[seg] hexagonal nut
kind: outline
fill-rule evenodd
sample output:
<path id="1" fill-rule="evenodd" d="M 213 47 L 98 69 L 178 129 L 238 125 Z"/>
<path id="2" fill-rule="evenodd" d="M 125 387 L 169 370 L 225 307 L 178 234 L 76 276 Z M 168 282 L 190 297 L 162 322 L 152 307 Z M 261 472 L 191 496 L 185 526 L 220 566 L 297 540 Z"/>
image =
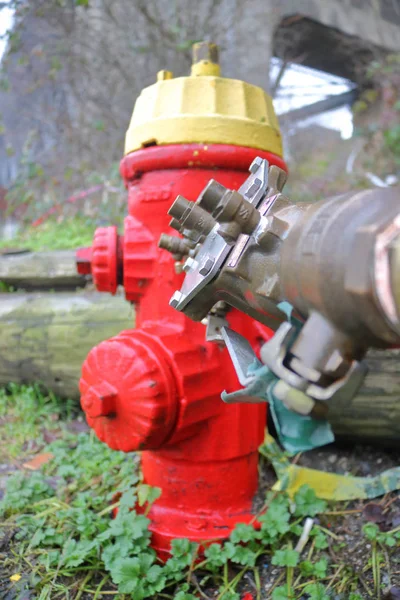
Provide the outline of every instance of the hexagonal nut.
<path id="1" fill-rule="evenodd" d="M 287 172 L 282 169 L 276 165 L 272 165 L 269 169 L 268 183 L 270 187 L 280 192 L 282 192 L 287 180 Z"/>
<path id="2" fill-rule="evenodd" d="M 274 272 L 274 274 L 267 278 L 260 287 L 256 289 L 256 294 L 268 298 L 272 298 L 279 297 L 280 291 L 280 283 L 278 274 Z"/>
<path id="3" fill-rule="evenodd" d="M 194 269 L 197 265 L 197 261 L 191 257 L 189 256 L 183 265 L 183 271 L 188 272 L 189 270 Z"/>
<path id="4" fill-rule="evenodd" d="M 179 290 L 175 291 L 169 302 L 169 304 L 172 308 L 176 308 L 182 299 L 183 297 L 183 295 Z"/>
<path id="5" fill-rule="evenodd" d="M 252 162 L 250 166 L 249 167 L 249 172 L 253 174 L 255 174 L 262 164 L 263 163 L 263 159 L 262 158 L 257 156 Z"/>
<path id="6" fill-rule="evenodd" d="M 333 374 L 344 368 L 347 364 L 347 362 L 340 352 L 336 349 L 327 357 L 324 368 L 324 371 L 328 372 Z"/>
<path id="7" fill-rule="evenodd" d="M 273 215 L 270 219 L 269 229 L 272 234 L 280 238 L 281 239 L 283 239 L 288 231 L 289 227 L 289 224 L 285 221 Z"/>
<path id="8" fill-rule="evenodd" d="M 213 266 L 215 261 L 211 258 L 207 258 L 204 262 L 200 269 L 199 268 L 199 273 L 204 276 L 206 276 L 211 270 Z"/>

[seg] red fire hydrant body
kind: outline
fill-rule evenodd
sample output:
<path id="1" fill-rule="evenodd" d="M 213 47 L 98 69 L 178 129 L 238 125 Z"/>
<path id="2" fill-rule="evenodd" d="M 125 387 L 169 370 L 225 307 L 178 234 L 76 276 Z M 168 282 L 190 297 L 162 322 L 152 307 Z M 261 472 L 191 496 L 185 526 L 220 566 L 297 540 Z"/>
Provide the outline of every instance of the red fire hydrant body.
<path id="1" fill-rule="evenodd" d="M 205 324 L 193 322 L 169 306 L 171 296 L 181 285 L 183 276 L 176 273 L 173 256 L 156 246 L 161 233 L 178 234 L 169 228 L 167 211 L 178 193 L 194 201 L 211 177 L 230 188 L 237 189 L 248 175 L 248 167 L 257 154 L 284 168 L 284 163 L 278 155 L 259 149 L 223 144 L 183 143 L 149 147 L 127 153 L 121 163 L 121 174 L 128 190 L 128 215 L 125 220 L 124 237 L 118 237 L 115 227 L 97 229 L 92 250 L 91 270 L 98 289 L 115 293 L 118 283 L 123 285 L 127 299 L 136 304 L 136 327 L 100 344 L 90 352 L 83 366 L 81 384 L 82 406 L 86 413 L 89 425 L 94 428 L 99 438 L 112 448 L 125 451 L 142 450 L 142 469 L 145 483 L 162 488 L 161 497 L 153 504 L 150 513 L 153 546 L 162 557 L 167 555 L 172 538 L 186 537 L 194 541 L 226 538 L 236 523 L 250 521 L 253 498 L 258 484 L 258 448 L 263 439 L 266 416 L 266 404 L 224 404 L 219 396 L 223 390 L 234 391 L 239 385 L 227 351 L 217 345 L 205 342 Z M 269 330 L 232 309 L 226 317 L 233 329 L 246 336 L 255 349 L 270 335 Z"/>

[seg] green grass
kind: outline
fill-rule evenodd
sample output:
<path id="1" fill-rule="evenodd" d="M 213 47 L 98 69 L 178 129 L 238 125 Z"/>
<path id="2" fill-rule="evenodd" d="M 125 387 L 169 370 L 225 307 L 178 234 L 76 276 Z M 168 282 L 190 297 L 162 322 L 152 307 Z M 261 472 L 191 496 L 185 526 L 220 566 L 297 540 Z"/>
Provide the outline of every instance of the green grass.
<path id="1" fill-rule="evenodd" d="M 0 240 L 0 248 L 10 248 L 27 249 L 35 251 L 73 249 L 83 246 L 88 246 L 92 244 L 93 234 L 96 227 L 95 223 L 91 220 L 78 217 L 70 217 L 58 222 L 53 219 L 49 219 L 42 224 L 35 227 L 30 226 L 26 228 L 16 237 L 10 240 Z"/>
<path id="2" fill-rule="evenodd" d="M 349 563 L 344 539 L 332 531 L 333 518 L 325 502 L 316 498 L 311 488 L 302 487 L 292 501 L 283 493 L 268 493 L 265 502 L 267 512 L 261 510 L 258 516 L 260 528 L 239 524 L 224 545 L 210 543 L 202 556 L 198 547 L 187 540 L 174 540 L 171 559 L 161 565 L 150 545 L 147 512 L 161 490 L 141 484 L 138 455 L 115 452 L 99 442 L 93 433 L 84 430 L 82 416 L 75 404 L 42 392 L 38 386 L 14 386 L 0 390 L 0 463 L 15 466 L 15 471 L 9 478 L 4 496 L 0 503 L 0 598 L 13 591 L 17 600 L 27 589 L 37 600 L 84 600 L 88 598 L 145 599 L 194 600 L 200 598 L 217 598 L 221 600 L 240 600 L 244 589 L 251 589 L 254 599 L 288 600 L 359 600 L 365 597 L 380 598 L 382 571 L 399 544 L 400 531 L 381 532 L 375 524 L 366 525 L 362 542 L 371 544 L 363 573 L 356 572 Z M 39 470 L 30 472 L 23 468 L 25 461 L 44 452 L 53 455 Z M 295 549 L 307 518 L 319 515 L 301 552 Z M 263 587 L 266 580 L 272 582 L 268 596 L 264 596 Z M 118 506 L 119 511 L 116 519 L 111 519 L 112 509 Z M 135 512 L 137 502 L 145 514 Z M 367 589 L 370 595 L 361 595 Z"/>
<path id="3" fill-rule="evenodd" d="M 0 454 L 9 460 L 13 460 L 27 456 L 33 451 L 46 445 L 46 433 L 50 435 L 54 432 L 61 436 L 66 430 L 66 425 L 77 413 L 78 409 L 76 403 L 70 400 L 62 401 L 50 392 L 43 394 L 39 386 L 18 386 L 11 383 L 8 389 L 0 388 L 0 415 L 1 423 Z"/>

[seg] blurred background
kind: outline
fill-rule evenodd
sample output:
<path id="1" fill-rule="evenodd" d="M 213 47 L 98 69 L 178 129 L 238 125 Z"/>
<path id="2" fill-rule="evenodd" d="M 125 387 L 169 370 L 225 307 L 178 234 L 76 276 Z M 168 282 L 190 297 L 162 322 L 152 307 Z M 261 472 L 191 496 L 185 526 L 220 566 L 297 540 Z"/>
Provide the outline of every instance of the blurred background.
<path id="1" fill-rule="evenodd" d="M 119 173 L 125 135 L 139 91 L 155 82 L 158 70 L 166 69 L 178 76 L 190 74 L 193 43 L 204 40 L 219 44 L 222 75 L 260 85 L 272 96 L 282 132 L 290 179 L 285 189 L 291 200 L 312 202 L 352 189 L 400 184 L 400 0 L 70 0 L 0 0 L 0 598 L 5 600 L 127 598 L 151 597 L 132 592 L 138 580 L 131 531 L 134 526 L 138 552 L 147 556 L 148 526 L 128 520 L 132 503 L 124 501 L 127 521 L 118 537 L 108 516 L 117 505 L 115 492 L 138 489 L 139 504 L 158 498 L 147 484 L 139 485 L 138 455 L 116 453 L 90 433 L 78 404 L 80 370 L 90 348 L 134 325 L 135 311 L 122 295 L 97 294 L 87 277 L 76 273 L 75 248 L 92 244 L 94 229 L 100 225 L 121 225 L 127 211 L 127 194 Z M 288 600 L 288 587 L 294 579 L 297 600 L 400 600 L 400 495 L 386 493 L 378 503 L 363 502 L 323 504 L 309 487 L 297 503 L 302 507 L 291 522 L 286 499 L 271 512 L 267 553 L 255 565 L 241 553 L 234 571 L 218 554 L 204 578 L 196 579 L 197 557 L 177 548 L 176 566 L 186 583 L 152 598 L 239 600 L 237 584 L 241 600 Z M 385 481 L 398 488 L 400 424 L 399 350 L 369 353 L 370 374 L 355 403 L 337 406 L 334 432 L 349 442 L 347 447 L 331 445 L 294 458 L 293 465 L 364 478 L 371 493 L 377 494 L 376 477 L 386 470 Z M 301 518 L 317 515 L 306 560 L 297 569 L 297 552 L 291 543 L 302 534 Z M 277 481 L 266 453 L 260 463 L 260 495 Z M 118 563 L 121 555 L 134 563 L 122 578 Z M 164 591 L 167 579 L 160 574 L 153 589 Z M 239 551 L 247 551 L 241 544 L 253 537 L 237 538 Z M 256 510 L 265 505 L 261 495 L 256 497 Z M 360 439 L 374 442 L 376 446 L 357 445 Z M 396 480 L 389 479 L 387 469 L 394 469 Z M 179 562 L 186 553 L 190 563 Z"/>
<path id="2" fill-rule="evenodd" d="M 5 0 L 0 3 L 0 213 L 3 247 L 18 230 L 20 236 L 29 235 L 31 245 L 62 247 L 89 243 L 94 225 L 101 223 L 118 223 L 124 212 L 125 198 L 118 171 L 124 136 L 136 97 L 142 88 L 154 82 L 157 71 L 166 68 L 178 76 L 190 73 L 191 47 L 194 41 L 207 40 L 218 42 L 223 75 L 260 85 L 272 95 L 284 136 L 284 150 L 291 174 L 288 192 L 297 200 L 317 199 L 353 187 L 396 184 L 400 159 L 400 0 L 301 0 L 204 0 L 200 2 L 151 0 Z M 25 234 L 25 228 L 38 219 L 40 227 Z M 62 234 L 56 224 L 63 223 Z"/>

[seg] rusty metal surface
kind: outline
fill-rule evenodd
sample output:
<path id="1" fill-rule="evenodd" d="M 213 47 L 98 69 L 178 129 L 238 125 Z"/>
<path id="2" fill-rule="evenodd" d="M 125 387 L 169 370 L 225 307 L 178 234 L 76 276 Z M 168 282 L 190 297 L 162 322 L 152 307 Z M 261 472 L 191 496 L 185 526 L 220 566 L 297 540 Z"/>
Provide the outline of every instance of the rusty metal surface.
<path id="1" fill-rule="evenodd" d="M 400 344 L 400 329 L 398 297 L 393 278 L 396 243 L 400 236 L 399 190 L 394 188 L 356 191 L 313 204 L 295 205 L 281 192 L 287 176 L 277 166 L 270 167 L 269 180 L 258 176 L 267 163 L 260 159 L 251 165 L 249 178 L 237 193 L 210 182 L 199 196 L 195 204 L 212 215 L 218 224 L 189 254 L 190 266 L 182 286 L 172 297 L 171 305 L 196 320 L 203 320 L 215 303 L 222 300 L 276 330 L 275 337 L 262 348 L 263 360 L 272 371 L 291 386 L 318 400 L 333 400 L 340 396 L 350 399 L 355 395 L 367 372 L 362 360 L 369 347 L 386 348 Z M 302 321 L 301 329 L 297 329 L 287 323 L 279 304 L 286 300 L 292 305 Z M 181 201 L 169 210 L 179 221 Z M 212 265 L 206 277 L 201 270 L 206 263 Z M 193 218 L 191 235 L 196 232 L 197 224 Z"/>

